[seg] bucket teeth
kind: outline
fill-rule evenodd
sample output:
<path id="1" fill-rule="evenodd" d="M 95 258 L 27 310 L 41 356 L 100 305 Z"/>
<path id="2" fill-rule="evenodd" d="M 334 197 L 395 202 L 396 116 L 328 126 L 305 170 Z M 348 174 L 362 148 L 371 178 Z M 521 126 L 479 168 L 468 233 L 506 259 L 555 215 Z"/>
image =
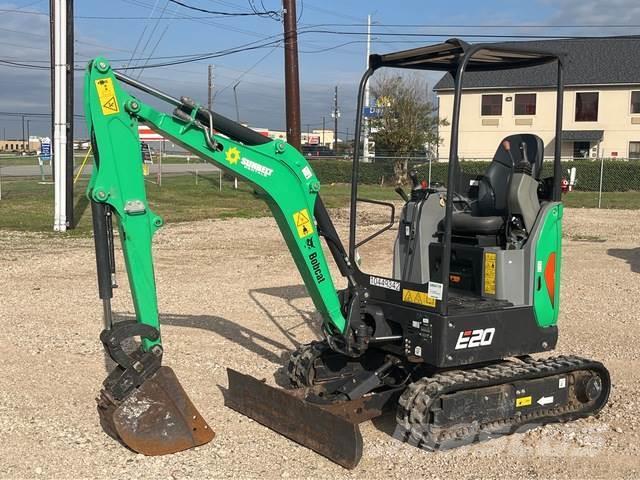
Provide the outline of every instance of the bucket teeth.
<path id="1" fill-rule="evenodd" d="M 163 365 L 156 372 L 124 399 L 120 401 L 113 398 L 108 391 L 102 389 L 98 402 L 98 410 L 104 431 L 135 452 L 147 455 L 161 455 L 173 453 L 205 444 L 212 440 L 215 434 L 200 414 L 185 392 L 172 369 Z"/>

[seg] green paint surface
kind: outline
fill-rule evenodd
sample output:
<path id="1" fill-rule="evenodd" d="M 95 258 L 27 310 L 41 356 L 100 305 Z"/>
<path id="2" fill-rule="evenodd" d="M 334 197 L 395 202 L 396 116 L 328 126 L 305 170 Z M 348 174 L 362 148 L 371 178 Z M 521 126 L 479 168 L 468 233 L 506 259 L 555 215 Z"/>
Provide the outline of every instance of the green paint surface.
<path id="1" fill-rule="evenodd" d="M 559 312 L 560 288 L 562 229 L 563 206 L 560 202 L 549 209 L 542 220 L 542 226 L 535 250 L 534 293 L 533 298 L 534 310 L 537 323 L 540 327 L 549 327 L 557 324 Z M 553 261 L 552 253 L 555 253 L 555 273 L 553 277 L 553 281 L 548 284 L 545 274 L 549 261 Z M 550 294 L 549 288 L 553 290 L 553 301 Z"/>
<path id="2" fill-rule="evenodd" d="M 98 159 L 87 189 L 87 195 L 92 200 L 109 204 L 117 217 L 123 249 L 137 320 L 159 329 L 157 299 L 152 256 L 152 237 L 163 222 L 149 207 L 145 190 L 138 125 L 142 123 L 225 171 L 246 181 L 254 187 L 258 196 L 267 203 L 280 229 L 315 306 L 331 329 L 344 333 L 347 326 L 313 218 L 314 207 L 318 196 L 319 182 L 309 163 L 296 149 L 278 140 L 255 146 L 247 146 L 223 136 L 214 136 L 220 148 L 213 151 L 208 145 L 202 130 L 170 115 L 159 111 L 132 96 L 122 89 L 110 68 L 101 73 L 97 67 L 100 62 L 108 63 L 104 58 L 96 58 L 89 65 L 85 80 L 85 110 L 89 131 L 94 133 Z M 114 87 L 119 111 L 115 113 L 104 109 L 104 96 L 100 98 L 95 81 L 110 79 Z M 304 235 L 295 223 L 296 214 L 304 210 L 310 214 L 311 226 Z M 144 204 L 144 211 L 132 212 L 127 206 L 136 201 Z M 135 100 L 139 107 L 135 113 L 128 112 L 126 106 Z M 143 339 L 143 346 L 146 350 L 156 343 Z"/>

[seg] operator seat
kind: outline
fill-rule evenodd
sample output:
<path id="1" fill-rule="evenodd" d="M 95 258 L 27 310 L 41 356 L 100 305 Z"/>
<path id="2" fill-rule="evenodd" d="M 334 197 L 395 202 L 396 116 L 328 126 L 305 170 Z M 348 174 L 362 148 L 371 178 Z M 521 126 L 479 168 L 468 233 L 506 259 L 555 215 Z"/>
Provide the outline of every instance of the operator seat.
<path id="1" fill-rule="evenodd" d="M 526 155 L 532 167 L 532 175 L 537 181 L 541 173 L 544 151 L 544 143 L 537 135 L 529 134 L 516 134 L 507 137 L 501 142 L 490 164 L 484 174 L 477 178 L 477 197 L 469 202 L 469 209 L 452 215 L 452 234 L 456 236 L 489 236 L 498 235 L 503 231 L 506 219 L 509 212 L 507 201 L 511 176 L 514 168 L 514 163 L 518 163 L 524 159 L 522 144 L 526 144 Z M 504 147 L 507 141 L 510 145 L 510 152 Z M 440 226 L 440 230 L 444 232 L 444 219 Z"/>

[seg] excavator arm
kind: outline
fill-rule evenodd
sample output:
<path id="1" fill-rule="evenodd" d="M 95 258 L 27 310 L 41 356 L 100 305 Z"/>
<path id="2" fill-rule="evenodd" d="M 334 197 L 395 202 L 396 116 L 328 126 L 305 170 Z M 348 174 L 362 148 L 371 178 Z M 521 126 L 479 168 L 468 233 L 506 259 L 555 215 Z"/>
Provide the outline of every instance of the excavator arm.
<path id="1" fill-rule="evenodd" d="M 366 349 L 368 338 L 360 311 L 360 291 L 353 277 L 348 258 L 319 195 L 320 184 L 310 165 L 300 153 L 283 141 L 270 139 L 202 107 L 187 97 L 175 98 L 112 70 L 106 58 L 96 58 L 89 64 L 85 79 L 85 109 L 95 160 L 86 195 L 91 200 L 100 298 L 103 302 L 105 326 L 100 338 L 116 367 L 105 381 L 98 402 L 98 409 L 104 430 L 134 451 L 152 455 L 171 453 L 206 443 L 213 438 L 213 433 L 189 399 L 171 369 L 162 365 L 162 347 L 152 252 L 152 238 L 164 222 L 151 208 L 146 195 L 138 125 L 143 124 L 228 173 L 246 181 L 269 206 L 316 308 L 322 316 L 325 336 L 332 349 L 354 358 Z M 361 454 L 361 437 L 356 425 L 317 407 L 299 405 L 299 400 L 274 390 L 271 395 L 281 395 L 272 403 L 280 408 L 281 415 L 290 415 L 298 407 L 300 416 L 308 411 L 322 422 L 312 422 L 326 439 L 326 445 L 313 446 L 317 435 L 310 435 L 313 448 L 345 465 L 354 465 Z M 113 322 L 111 308 L 115 276 L 113 216 L 117 223 L 136 316 L 135 320 Z M 228 402 L 232 408 L 246 411 L 263 406 L 262 384 L 248 381 L 238 387 L 239 374 L 229 371 L 230 388 L 243 403 Z M 339 299 L 320 241 L 322 235 L 340 271 L 348 279 L 349 287 Z M 122 85 L 127 84 L 151 95 L 174 108 L 172 113 L 165 113 L 127 92 Z M 123 344 L 133 337 L 141 337 L 141 348 L 126 353 Z M 330 441 L 335 432 L 351 447 L 345 449 Z M 299 429 L 283 433 L 304 444 Z M 252 384 L 252 391 L 242 389 Z"/>
<path id="2" fill-rule="evenodd" d="M 298 151 L 283 141 L 272 140 L 232 122 L 234 130 L 226 136 L 211 130 L 224 128 L 225 124 L 217 125 L 212 115 L 187 98 L 178 101 L 172 114 L 161 112 L 131 95 L 123 89 L 105 59 L 99 58 L 91 62 L 85 85 L 85 103 L 88 125 L 95 147 L 96 164 L 88 187 L 89 200 L 98 204 L 107 205 L 117 218 L 137 320 L 158 330 L 159 326 L 151 247 L 152 236 L 163 224 L 163 219 L 150 209 L 145 191 L 138 124 L 144 123 L 160 134 L 225 171 L 246 181 L 254 187 L 258 196 L 264 199 L 270 208 L 312 299 L 327 325 L 326 331 L 335 334 L 344 334 L 347 326 L 323 250 L 314 216 L 321 200 L 319 196 L 320 184 L 310 165 Z M 159 338 L 155 340 L 145 339 L 145 350 L 161 342 Z"/>

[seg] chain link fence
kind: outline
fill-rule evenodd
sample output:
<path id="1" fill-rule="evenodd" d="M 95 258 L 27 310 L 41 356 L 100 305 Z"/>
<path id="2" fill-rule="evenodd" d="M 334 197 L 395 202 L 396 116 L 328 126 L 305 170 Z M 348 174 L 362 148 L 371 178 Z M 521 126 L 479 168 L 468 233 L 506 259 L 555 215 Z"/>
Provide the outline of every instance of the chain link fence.
<path id="1" fill-rule="evenodd" d="M 633 209 L 640 208 L 640 160 L 603 159 L 562 161 L 563 176 L 570 183 L 574 168 L 575 175 L 571 191 L 566 193 L 563 198 L 566 206 L 582 208 L 614 208 Z M 408 170 L 417 169 L 420 178 L 432 185 L 446 185 L 448 163 L 432 160 L 428 155 L 417 153 L 412 156 L 403 158 L 387 155 L 360 162 L 360 180 L 361 184 L 396 187 L 396 166 L 406 162 Z M 147 180 L 158 183 L 162 175 L 192 175 L 196 184 L 202 175 L 216 176 L 218 189 L 222 188 L 222 180 L 227 178 L 216 167 L 193 156 L 172 154 L 166 156 L 162 163 L 158 162 L 151 166 Z M 39 163 L 37 156 L 0 156 L 0 201 L 4 186 L 16 180 L 25 180 L 50 183 L 52 179 L 50 162 Z M 350 184 L 352 163 L 348 154 L 337 157 L 321 156 L 307 156 L 322 184 Z M 464 177 L 473 178 L 485 172 L 491 159 L 462 159 L 459 164 Z M 80 170 L 86 153 L 78 153 L 75 158 L 75 169 L 74 178 L 78 178 L 80 184 L 85 183 L 91 171 L 91 157 L 81 172 Z M 542 177 L 551 176 L 553 165 L 552 159 L 544 159 Z"/>
<path id="2" fill-rule="evenodd" d="M 562 161 L 563 178 L 571 185 L 563 196 L 563 200 L 567 206 L 578 208 L 611 208 L 634 209 L 640 208 L 640 160 L 603 159 L 579 160 L 568 159 Z M 420 178 L 432 185 L 446 185 L 447 177 L 448 163 L 431 160 L 424 157 L 415 157 L 402 158 L 387 156 L 377 157 L 368 162 L 360 161 L 360 182 L 367 185 L 396 186 L 394 167 L 399 163 L 406 162 L 408 170 L 417 169 Z M 349 183 L 351 178 L 351 161 L 345 158 L 327 157 L 312 158 L 310 160 L 322 183 Z M 492 159 L 460 160 L 460 167 L 462 175 L 466 181 L 484 173 Z M 553 162 L 550 158 L 544 160 L 541 178 L 553 176 Z"/>

